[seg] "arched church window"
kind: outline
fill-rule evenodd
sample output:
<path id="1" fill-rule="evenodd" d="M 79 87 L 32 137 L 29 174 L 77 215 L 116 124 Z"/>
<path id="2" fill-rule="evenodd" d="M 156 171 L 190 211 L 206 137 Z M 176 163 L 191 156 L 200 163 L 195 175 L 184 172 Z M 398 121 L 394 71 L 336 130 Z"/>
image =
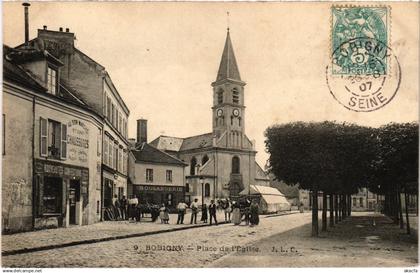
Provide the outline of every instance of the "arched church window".
<path id="1" fill-rule="evenodd" d="M 224 93 L 223 89 L 219 89 L 218 93 L 217 94 L 217 102 L 218 104 L 222 104 L 223 102 L 223 91 Z"/>
<path id="2" fill-rule="evenodd" d="M 194 156 L 191 160 L 190 165 L 190 175 L 194 175 L 196 174 L 195 169 L 196 169 L 197 161 L 195 157 Z"/>
<path id="3" fill-rule="evenodd" d="M 238 118 L 239 122 L 239 126 L 241 126 L 241 117 Z"/>
<path id="4" fill-rule="evenodd" d="M 233 125 L 233 118 L 235 117 L 231 116 L 231 125 Z"/>
<path id="5" fill-rule="evenodd" d="M 209 197 L 210 195 L 210 184 L 208 183 L 206 183 L 204 187 L 204 195 L 205 197 Z"/>
<path id="6" fill-rule="evenodd" d="M 209 159 L 210 158 L 206 155 L 204 155 L 202 159 L 202 165 L 201 163 L 202 167 Z"/>
<path id="7" fill-rule="evenodd" d="M 235 174 L 239 174 L 240 172 L 240 161 L 239 157 L 235 156 L 232 159 L 232 173 Z"/>
<path id="8" fill-rule="evenodd" d="M 234 104 L 239 104 L 239 92 L 237 88 L 233 88 L 232 91 L 232 100 Z"/>

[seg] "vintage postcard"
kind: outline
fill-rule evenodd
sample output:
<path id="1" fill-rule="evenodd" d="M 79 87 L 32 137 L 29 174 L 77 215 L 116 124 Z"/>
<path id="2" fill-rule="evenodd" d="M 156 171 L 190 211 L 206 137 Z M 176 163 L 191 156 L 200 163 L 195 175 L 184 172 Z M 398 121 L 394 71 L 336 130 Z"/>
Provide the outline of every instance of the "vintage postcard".
<path id="1" fill-rule="evenodd" d="M 34 268 L 33 273 L 47 268 L 255 268 L 371 267 L 392 268 L 399 272 L 418 272 L 418 171 L 419 2 L 34 2 L 3 2 L 2 117 L 1 262 L 4 272 L 18 272 L 17 268 Z"/>

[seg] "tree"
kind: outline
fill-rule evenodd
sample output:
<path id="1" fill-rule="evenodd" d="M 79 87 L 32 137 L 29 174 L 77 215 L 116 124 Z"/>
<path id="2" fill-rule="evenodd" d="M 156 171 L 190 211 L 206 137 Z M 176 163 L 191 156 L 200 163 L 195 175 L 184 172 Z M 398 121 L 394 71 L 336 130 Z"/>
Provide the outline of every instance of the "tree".
<path id="1" fill-rule="evenodd" d="M 267 150 L 270 154 L 269 163 L 269 170 L 275 175 L 278 180 L 282 180 L 289 185 L 299 184 L 301 188 L 312 191 L 313 204 L 312 209 L 312 236 L 318 236 L 318 215 L 317 200 L 319 191 L 323 191 L 323 195 L 338 188 L 339 188 L 337 179 L 335 173 L 334 159 L 337 148 L 335 139 L 336 139 L 337 123 L 327 122 L 311 123 L 298 122 L 272 126 L 266 130 L 265 134 L 266 138 L 266 146 Z"/>
<path id="2" fill-rule="evenodd" d="M 376 148 L 377 156 L 370 174 L 369 184 L 369 188 L 372 192 L 385 195 L 385 213 L 390 216 L 394 217 L 396 223 L 400 223 L 403 228 L 402 210 L 401 205 L 401 193 L 404 193 L 406 203 L 405 208 L 407 227 L 407 233 L 410 233 L 407 203 L 408 194 L 417 193 L 418 189 L 418 123 L 392 123 L 382 126 L 375 132 L 376 136 Z"/>

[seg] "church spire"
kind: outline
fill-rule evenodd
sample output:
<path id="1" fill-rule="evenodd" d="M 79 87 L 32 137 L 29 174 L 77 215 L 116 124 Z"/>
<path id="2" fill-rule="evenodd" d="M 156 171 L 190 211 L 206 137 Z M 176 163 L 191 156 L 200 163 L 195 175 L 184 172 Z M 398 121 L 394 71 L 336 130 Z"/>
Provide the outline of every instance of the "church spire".
<path id="1" fill-rule="evenodd" d="M 227 29 L 227 35 L 223 52 L 218 72 L 216 82 L 223 80 L 228 79 L 239 81 L 242 81 L 240 77 L 239 71 L 235 57 L 230 37 L 229 26 Z"/>

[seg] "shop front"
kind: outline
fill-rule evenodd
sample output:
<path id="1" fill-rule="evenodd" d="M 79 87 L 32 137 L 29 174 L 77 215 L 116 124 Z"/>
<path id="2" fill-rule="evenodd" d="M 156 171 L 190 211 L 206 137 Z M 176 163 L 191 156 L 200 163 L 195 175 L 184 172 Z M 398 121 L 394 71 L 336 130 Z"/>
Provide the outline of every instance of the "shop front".
<path id="1" fill-rule="evenodd" d="M 185 187 L 181 186 L 165 186 L 143 185 L 133 185 L 133 194 L 137 196 L 141 204 L 151 204 L 160 205 L 165 203 L 171 211 L 175 210 L 178 202 L 181 200 L 184 200 L 185 192 Z"/>
<path id="2" fill-rule="evenodd" d="M 120 200 L 124 195 L 127 199 L 127 178 L 120 174 L 108 170 L 104 170 L 103 175 L 102 181 L 103 189 L 103 212 L 106 208 L 110 208 L 115 200 L 115 196 Z"/>
<path id="3" fill-rule="evenodd" d="M 58 227 L 67 227 L 71 225 L 84 225 L 88 224 L 88 216 L 86 210 L 88 204 L 89 188 L 89 169 L 87 168 L 69 165 L 58 162 L 36 159 L 35 164 L 35 229 L 51 228 Z"/>

